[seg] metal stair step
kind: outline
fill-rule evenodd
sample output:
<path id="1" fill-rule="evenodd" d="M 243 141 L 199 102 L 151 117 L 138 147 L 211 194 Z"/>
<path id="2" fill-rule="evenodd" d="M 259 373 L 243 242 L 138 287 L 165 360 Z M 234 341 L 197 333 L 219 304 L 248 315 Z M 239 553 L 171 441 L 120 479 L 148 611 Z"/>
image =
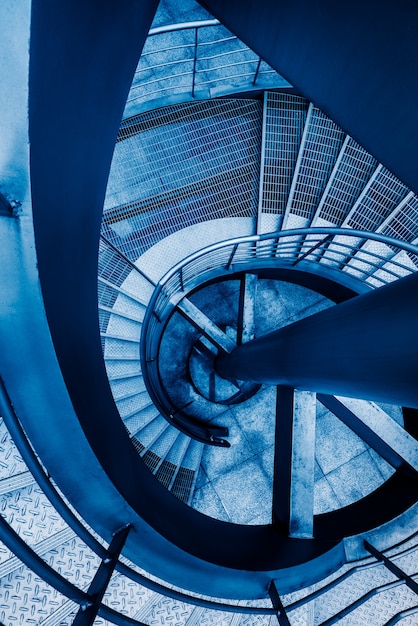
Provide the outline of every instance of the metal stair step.
<path id="1" fill-rule="evenodd" d="M 121 360 L 125 359 L 130 360 L 134 359 L 139 360 L 139 341 L 131 340 L 127 340 L 124 338 L 114 337 L 110 337 L 106 335 L 102 335 L 102 343 L 104 356 L 105 360 L 110 359 L 116 359 Z"/>
<path id="2" fill-rule="evenodd" d="M 204 444 L 195 440 L 191 439 L 187 450 L 183 459 L 181 468 L 178 471 L 174 481 L 171 487 L 171 492 L 183 501 L 189 504 L 191 503 L 197 480 L 203 453 L 204 449 Z"/>
<path id="3" fill-rule="evenodd" d="M 121 364 L 131 362 L 135 362 L 140 365 L 140 362 L 139 355 L 131 355 L 133 356 L 125 355 L 119 355 L 121 356 L 115 355 L 104 355 L 104 360 L 106 364 L 110 364 L 114 365 L 119 363 Z"/>
<path id="4" fill-rule="evenodd" d="M 135 339 L 139 340 L 141 334 L 142 324 L 141 322 L 136 321 L 119 316 L 111 315 L 109 318 L 106 329 L 106 334 L 120 336 L 126 339 Z"/>
<path id="5" fill-rule="evenodd" d="M 116 365 L 109 363 L 105 366 L 108 374 L 108 378 L 111 383 L 122 380 L 138 377 L 142 377 L 139 361 L 138 362 L 130 361 L 122 362 Z"/>
<path id="6" fill-rule="evenodd" d="M 138 334 L 136 333 L 132 336 L 125 336 L 122 331 L 118 328 L 119 332 L 111 330 L 104 332 L 99 333 L 103 339 L 111 341 L 116 341 L 130 343 L 134 343 L 139 344 L 140 340 Z"/>
<path id="7" fill-rule="evenodd" d="M 32 475 L 30 471 L 26 471 L 11 476 L 0 479 L 0 495 L 10 493 L 17 490 L 25 487 L 35 482 L 35 480 Z"/>
<path id="8" fill-rule="evenodd" d="M 113 316 L 119 317 L 141 324 L 143 321 L 146 307 L 142 305 L 135 306 L 135 311 L 133 312 L 125 305 L 118 298 L 117 305 L 110 307 L 99 303 L 99 310 L 109 314 Z"/>
<path id="9" fill-rule="evenodd" d="M 145 449 L 148 449 L 160 435 L 163 431 L 169 427 L 169 425 L 165 418 L 158 414 L 150 423 L 146 425 L 136 437 L 141 442 Z"/>
<path id="10" fill-rule="evenodd" d="M 45 555 L 48 552 L 60 546 L 74 537 L 75 533 L 71 528 L 67 527 L 48 537 L 37 543 L 33 548 L 36 553 L 41 556 Z M 15 556 L 14 556 L 0 563 L 0 581 L 5 577 L 22 566 L 22 562 Z"/>
<path id="11" fill-rule="evenodd" d="M 109 378 L 110 385 L 116 402 L 131 396 L 135 394 L 140 393 L 145 390 L 145 385 L 144 380 L 141 374 L 135 374 L 133 375 L 120 377 L 116 379 Z"/>
<path id="12" fill-rule="evenodd" d="M 159 415 L 158 411 L 150 399 L 148 404 L 138 410 L 135 410 L 130 413 L 122 418 L 125 425 L 128 429 L 132 436 L 134 436 L 140 439 L 140 434 L 142 429 L 144 428 L 153 420 Z"/>
<path id="13" fill-rule="evenodd" d="M 264 97 L 261 158 L 257 233 L 263 233 L 272 232 L 281 228 L 288 196 L 291 186 L 308 109 L 308 102 L 302 97 L 272 92 L 265 92 Z"/>
<path id="14" fill-rule="evenodd" d="M 287 202 L 282 228 L 286 229 L 298 227 L 307 227 L 315 213 L 332 172 L 345 138 L 344 132 L 318 108 L 310 103 L 293 178 Z M 289 215 L 295 215 L 302 219 L 298 220 L 299 226 L 289 225 Z"/>
<path id="15" fill-rule="evenodd" d="M 177 441 L 181 434 L 176 428 L 171 427 L 164 430 L 161 434 L 153 443 L 150 447 L 154 453 L 160 458 L 160 462 L 155 470 L 159 469 L 158 468 L 165 459 L 169 453 L 171 449 L 177 445 Z"/>
<path id="16" fill-rule="evenodd" d="M 184 456 L 187 450 L 190 441 L 189 437 L 181 433 L 180 432 L 174 444 L 168 452 L 158 470 L 155 476 L 170 490 L 175 481 L 178 473 L 181 468 Z"/>
<path id="17" fill-rule="evenodd" d="M 104 278 L 99 275 L 98 280 L 99 284 L 112 290 L 119 294 L 117 297 L 122 306 L 123 301 L 123 297 L 127 299 L 132 303 L 133 303 L 137 306 L 146 307 L 149 300 L 149 298 L 142 299 L 140 294 L 135 292 L 135 290 L 129 290 L 124 282 L 121 286 L 117 285 L 110 281 Z"/>
<path id="18" fill-rule="evenodd" d="M 134 411 L 137 411 L 146 406 L 149 402 L 149 396 L 147 391 L 142 391 L 131 395 L 122 399 L 116 400 L 116 404 L 118 408 L 120 414 L 123 420 L 124 415 L 130 414 Z"/>
<path id="19" fill-rule="evenodd" d="M 338 226 L 342 224 L 347 214 L 357 200 L 373 174 L 377 165 L 376 159 L 354 141 L 351 137 L 347 136 L 336 162 L 327 185 L 311 222 L 311 226 Z"/>

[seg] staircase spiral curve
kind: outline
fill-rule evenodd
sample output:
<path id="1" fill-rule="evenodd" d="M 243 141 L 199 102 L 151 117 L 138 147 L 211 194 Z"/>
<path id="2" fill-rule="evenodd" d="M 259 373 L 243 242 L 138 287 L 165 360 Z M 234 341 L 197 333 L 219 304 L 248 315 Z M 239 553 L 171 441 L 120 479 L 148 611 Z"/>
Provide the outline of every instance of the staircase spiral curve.
<path id="1" fill-rule="evenodd" d="M 217 477 L 218 490 L 227 477 L 210 465 L 231 452 L 211 449 L 221 439 L 208 430 L 206 442 L 175 427 L 179 413 L 213 427 L 222 427 L 222 405 L 193 384 L 189 352 L 198 340 L 203 351 L 215 353 L 220 347 L 211 324 L 215 324 L 226 341 L 236 345 L 239 320 L 240 282 L 244 297 L 246 339 L 261 335 L 331 305 L 331 301 L 322 295 L 307 289 L 309 272 L 319 274 L 362 293 L 415 271 L 417 256 L 390 244 L 389 237 L 398 238 L 410 222 L 410 215 L 416 205 L 416 196 L 313 105 L 300 97 L 278 92 L 266 92 L 263 100 L 225 99 L 178 105 L 125 120 L 120 131 L 109 182 L 100 244 L 99 309 L 104 357 L 115 402 L 140 456 L 159 480 L 185 502 L 192 504 L 196 485 L 201 484 L 195 499 L 204 512 L 214 511 L 231 522 L 228 510 L 237 508 L 216 493 L 207 477 Z M 171 267 L 194 255 L 178 272 L 180 282 L 167 293 L 179 320 L 169 322 L 152 350 L 144 351 L 141 365 L 139 344 L 156 333 L 156 322 L 147 322 L 147 333 L 141 333 L 145 310 L 157 282 L 175 280 L 163 278 Z M 170 399 L 161 402 L 163 416 L 156 408 L 145 386 L 142 369 L 148 370 L 160 351 L 158 376 Z M 383 409 L 363 401 L 345 401 L 354 412 L 379 411 L 389 417 Z M 273 446 L 275 399 L 267 410 L 272 414 L 269 437 L 260 445 L 266 449 Z M 371 492 L 391 471 L 382 465 L 368 488 Z M 239 411 L 257 412 L 257 395 L 240 406 Z M 403 423 L 400 407 L 384 407 L 397 421 Z M 205 387 L 203 370 L 194 357 L 192 368 Z M 318 513 L 339 505 L 322 502 L 318 491 Z M 358 471 L 374 474 L 377 466 L 372 462 Z M 287 269 L 286 280 L 272 277 L 275 271 Z M 198 258 L 199 251 L 209 246 L 208 261 Z M 294 229 L 302 233 L 280 238 L 280 232 Z M 346 505 L 360 496 L 359 492 L 339 501 Z M 220 279 L 205 292 L 200 283 Z M 300 267 L 305 271 L 304 286 L 298 285 Z M 212 270 L 203 278 L 199 262 Z M 268 523 L 269 512 L 259 513 L 258 518 Z M 228 409 L 223 418 L 236 427 Z M 319 403 L 331 422 L 336 418 Z M 325 433 L 317 432 L 318 441 L 326 440 Z M 410 232 L 408 242 L 416 241 L 416 233 Z M 267 482 L 272 482 L 271 458 Z M 261 452 L 255 447 L 252 458 L 258 458 Z M 154 303 L 155 316 L 162 315 Z M 225 240 L 224 248 L 213 245 Z M 269 269 L 271 278 L 262 275 Z"/>
<path id="2" fill-rule="evenodd" d="M 192 86 L 191 101 L 139 113 L 132 94 L 118 136 L 105 204 L 99 251 L 98 293 L 100 333 L 108 380 L 118 412 L 136 452 L 154 477 L 182 503 L 231 527 L 263 527 L 271 523 L 275 443 L 276 389 L 221 380 L 212 369 L 216 354 L 275 329 L 415 272 L 418 265 L 417 196 L 305 98 L 276 89 L 248 97 L 192 101 L 197 94 L 215 95 L 203 82 Z M 217 598 L 195 591 L 193 580 L 175 587 L 121 556 L 95 623 L 265 626 L 274 624 L 391 623 L 415 624 L 417 608 L 413 593 L 416 539 L 407 526 L 416 516 L 414 507 L 404 513 L 400 527 L 388 520 L 383 531 L 366 535 L 377 542 L 382 552 L 364 549 L 363 539 L 348 538 L 340 552 L 306 579 L 304 590 L 291 576 L 276 589 L 266 574 L 263 598 L 243 595 L 235 601 L 227 588 Z M 1 385 L 1 445 L 0 484 L 2 521 L 20 535 L 47 568 L 75 583 L 71 593 L 61 593 L 57 578 L 33 574 L 41 565 L 34 559 L 32 567 L 19 561 L 18 542 L 0 548 L 0 623 L 16 622 L 54 626 L 72 624 L 80 606 L 87 609 L 89 585 L 110 552 L 102 538 L 80 521 L 27 442 L 5 388 Z M 395 470 L 371 444 L 343 422 L 342 413 L 352 412 L 352 423 L 367 425 L 372 418 L 388 426 L 377 449 L 390 448 L 409 466 L 415 486 L 416 451 L 409 412 L 397 407 L 344 398 L 327 399 L 296 390 L 294 420 L 310 425 L 310 432 L 296 432 L 299 453 L 309 458 L 308 505 L 295 510 L 291 521 L 305 523 L 302 533 L 293 527 L 294 537 L 309 540 L 313 517 L 342 510 L 370 495 L 393 477 Z M 261 87 L 267 87 L 273 71 L 247 49 L 249 65 Z M 295 462 L 296 483 L 307 477 Z M 151 336 L 158 337 L 157 351 L 154 345 L 144 345 Z M 8 220 L 14 210 L 5 204 Z M 209 26 L 224 29 L 215 19 Z"/>

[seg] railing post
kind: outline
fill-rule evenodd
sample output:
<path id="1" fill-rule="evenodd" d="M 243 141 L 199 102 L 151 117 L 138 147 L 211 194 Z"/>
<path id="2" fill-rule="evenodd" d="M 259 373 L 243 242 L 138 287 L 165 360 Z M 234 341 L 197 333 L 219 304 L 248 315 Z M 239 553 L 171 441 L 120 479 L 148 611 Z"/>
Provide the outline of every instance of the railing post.
<path id="1" fill-rule="evenodd" d="M 261 62 L 262 60 L 260 56 L 258 62 L 254 77 L 252 82 L 252 86 L 254 87 L 258 76 L 260 67 L 261 66 Z"/>
<path id="2" fill-rule="evenodd" d="M 297 257 L 295 261 L 294 261 L 292 265 L 294 266 L 305 259 L 306 258 L 312 253 L 319 248 L 324 244 L 324 245 L 333 238 L 332 237 L 331 235 L 327 235 L 325 238 L 320 240 L 314 245 L 306 252 L 300 257 Z"/>
<path id="3" fill-rule="evenodd" d="M 277 256 L 278 251 L 280 242 L 280 238 L 278 237 L 276 237 L 273 241 L 272 245 L 271 258 L 276 258 Z"/>
<path id="4" fill-rule="evenodd" d="M 277 616 L 279 625 L 282 626 L 291 626 L 288 618 L 282 603 L 274 580 L 272 580 L 269 587 L 268 592 L 269 595 Z"/>
<path id="5" fill-rule="evenodd" d="M 195 33 L 194 54 L 193 68 L 192 81 L 192 96 L 194 99 L 195 93 L 195 80 L 196 72 L 197 58 L 198 38 L 198 32 L 199 28 L 197 26 L 195 29 Z"/>
<path id="6" fill-rule="evenodd" d="M 235 244 L 233 247 L 230 257 L 226 266 L 226 269 L 229 270 L 232 264 L 233 260 L 234 257 L 238 247 L 238 244 Z"/>
<path id="7" fill-rule="evenodd" d="M 418 596 L 418 584 L 412 577 L 408 575 L 402 570 L 397 566 L 387 557 L 381 552 L 379 551 L 366 540 L 364 540 L 364 546 L 368 552 L 374 556 L 378 560 L 382 562 L 386 568 L 390 571 L 399 579 L 404 581 L 407 587 L 413 591 Z"/>
<path id="8" fill-rule="evenodd" d="M 181 267 L 180 270 L 179 275 L 180 287 L 182 292 L 184 292 L 184 288 L 183 273 L 183 267 Z"/>
<path id="9" fill-rule="evenodd" d="M 73 626 L 92 626 L 98 613 L 99 607 L 112 575 L 129 532 L 131 526 L 127 525 L 115 533 L 109 546 L 107 551 L 107 555 L 102 561 L 91 583 L 87 593 L 93 603 L 89 605 L 82 604 L 73 622 Z"/>

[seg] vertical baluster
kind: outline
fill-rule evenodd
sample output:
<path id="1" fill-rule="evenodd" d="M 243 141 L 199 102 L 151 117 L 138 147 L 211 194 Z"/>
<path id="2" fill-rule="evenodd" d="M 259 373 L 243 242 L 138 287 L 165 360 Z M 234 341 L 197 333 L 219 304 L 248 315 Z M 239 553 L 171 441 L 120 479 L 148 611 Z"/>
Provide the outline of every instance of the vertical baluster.
<path id="1" fill-rule="evenodd" d="M 195 30 L 195 34 L 194 55 L 193 67 L 192 82 L 192 96 L 194 99 L 195 93 L 195 83 L 196 71 L 197 59 L 198 39 L 198 27 L 196 27 Z"/>

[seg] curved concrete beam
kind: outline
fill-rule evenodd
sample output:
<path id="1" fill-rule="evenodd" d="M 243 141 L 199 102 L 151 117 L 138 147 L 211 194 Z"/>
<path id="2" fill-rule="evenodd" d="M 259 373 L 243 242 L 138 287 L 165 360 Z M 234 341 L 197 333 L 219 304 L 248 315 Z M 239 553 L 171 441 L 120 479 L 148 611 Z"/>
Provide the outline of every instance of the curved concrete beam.
<path id="1" fill-rule="evenodd" d="M 289 566 L 316 559 L 309 567 L 314 578 L 319 578 L 329 566 L 329 558 L 321 553 L 334 547 L 332 561 L 339 564 L 344 557 L 340 539 L 308 545 L 302 541 L 289 542 L 275 528 L 234 526 L 207 517 L 191 509 L 172 495 L 150 474 L 130 442 L 113 401 L 104 366 L 99 335 L 97 308 L 97 254 L 104 196 L 114 146 L 127 93 L 156 5 L 156 1 L 114 0 L 35 0 L 32 9 L 30 73 L 29 78 L 29 124 L 33 217 L 40 283 L 50 333 L 49 337 L 39 291 L 30 220 L 27 233 L 22 239 L 18 222 L 11 240 L 17 254 L 9 254 L 9 262 L 18 265 L 10 275 L 10 295 L 20 314 L 13 324 L 21 336 L 20 356 L 25 365 L 16 362 L 11 334 L 4 336 L 10 360 L 4 380 L 19 417 L 49 471 L 86 521 L 105 538 L 128 522 L 133 526 L 126 544 L 126 555 L 145 569 L 181 587 L 221 597 L 263 597 L 271 579 L 281 577 L 276 570 L 281 562 Z M 24 394 L 16 385 L 22 376 L 27 380 Z M 19 258 L 29 249 L 28 265 L 19 264 Z"/>

